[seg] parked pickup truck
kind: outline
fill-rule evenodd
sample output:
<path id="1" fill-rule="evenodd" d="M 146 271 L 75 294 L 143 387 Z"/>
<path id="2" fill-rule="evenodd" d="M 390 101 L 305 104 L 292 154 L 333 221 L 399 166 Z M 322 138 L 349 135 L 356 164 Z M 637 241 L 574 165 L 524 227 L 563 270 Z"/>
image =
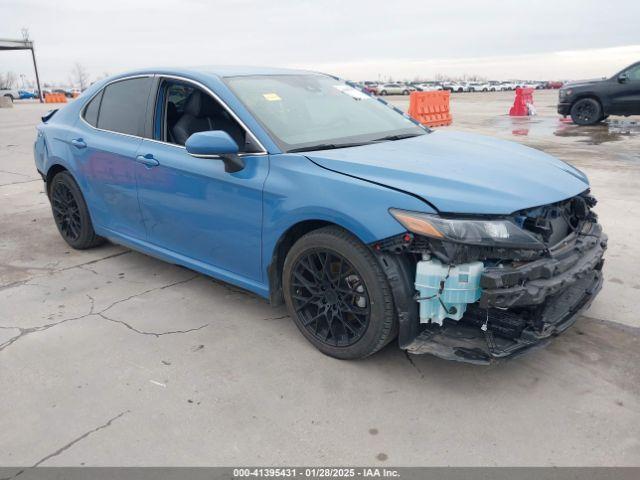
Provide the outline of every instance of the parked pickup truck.
<path id="1" fill-rule="evenodd" d="M 570 115 L 574 123 L 581 125 L 592 125 L 605 119 L 610 115 L 622 115 L 626 116 L 640 114 L 640 62 L 637 62 L 608 79 L 578 81 L 565 84 L 559 91 L 558 113 L 564 116 Z"/>
<path id="2" fill-rule="evenodd" d="M 0 97 L 4 96 L 10 98 L 12 101 L 20 98 L 20 94 L 18 90 L 12 89 L 0 89 Z"/>

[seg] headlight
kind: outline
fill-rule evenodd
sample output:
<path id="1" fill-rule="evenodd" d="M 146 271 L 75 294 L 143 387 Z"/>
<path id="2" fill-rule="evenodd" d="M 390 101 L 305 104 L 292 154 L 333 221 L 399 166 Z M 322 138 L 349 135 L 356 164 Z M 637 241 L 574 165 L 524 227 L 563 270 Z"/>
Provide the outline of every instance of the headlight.
<path id="1" fill-rule="evenodd" d="M 436 215 L 401 210 L 392 208 L 388 212 L 409 231 L 413 233 L 439 239 L 466 244 L 484 246 L 541 249 L 545 248 L 544 244 L 532 234 L 522 229 L 509 220 L 446 219 Z"/>
<path id="2" fill-rule="evenodd" d="M 570 89 L 560 89 L 559 92 L 559 97 L 561 98 L 565 98 L 571 95 L 572 94 L 572 90 Z"/>

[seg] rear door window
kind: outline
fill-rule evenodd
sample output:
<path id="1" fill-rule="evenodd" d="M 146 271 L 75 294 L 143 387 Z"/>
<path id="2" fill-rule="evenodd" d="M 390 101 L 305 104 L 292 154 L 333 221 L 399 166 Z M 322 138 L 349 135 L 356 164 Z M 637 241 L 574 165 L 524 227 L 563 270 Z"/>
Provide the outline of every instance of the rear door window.
<path id="1" fill-rule="evenodd" d="M 116 82 L 105 87 L 98 115 L 97 128 L 137 136 L 143 136 L 146 114 L 146 107 L 152 81 L 152 77 L 144 77 L 125 80 Z"/>

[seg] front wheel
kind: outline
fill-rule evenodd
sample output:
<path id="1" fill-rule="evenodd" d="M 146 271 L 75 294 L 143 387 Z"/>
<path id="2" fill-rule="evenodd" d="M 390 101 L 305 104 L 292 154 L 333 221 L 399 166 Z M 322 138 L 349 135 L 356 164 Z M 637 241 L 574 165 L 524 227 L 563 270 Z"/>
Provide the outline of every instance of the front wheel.
<path id="1" fill-rule="evenodd" d="M 409 95 L 410 92 L 408 90 L 404 90 L 403 93 L 404 96 Z"/>
<path id="2" fill-rule="evenodd" d="M 291 316 L 301 332 L 314 346 L 327 355 L 341 359 L 357 359 L 366 357 L 378 351 L 393 339 L 396 330 L 392 294 L 385 275 L 371 251 L 356 238 L 338 227 L 327 227 L 311 232 L 300 238 L 290 250 L 285 260 L 283 272 L 283 285 L 285 300 Z"/>
<path id="3" fill-rule="evenodd" d="M 103 243 L 104 239 L 95 234 L 87 206 L 79 187 L 71 175 L 66 170 L 54 175 L 49 191 L 53 217 L 59 231 L 64 240 L 72 247 L 76 249 L 87 249 Z"/>
<path id="4" fill-rule="evenodd" d="M 381 96 L 383 96 L 387 95 L 387 91 L 386 90 L 382 90 L 380 93 Z"/>
<path id="5" fill-rule="evenodd" d="M 573 122 L 578 125 L 592 125 L 602 120 L 602 108 L 599 102 L 592 98 L 583 98 L 574 103 L 570 112 Z"/>

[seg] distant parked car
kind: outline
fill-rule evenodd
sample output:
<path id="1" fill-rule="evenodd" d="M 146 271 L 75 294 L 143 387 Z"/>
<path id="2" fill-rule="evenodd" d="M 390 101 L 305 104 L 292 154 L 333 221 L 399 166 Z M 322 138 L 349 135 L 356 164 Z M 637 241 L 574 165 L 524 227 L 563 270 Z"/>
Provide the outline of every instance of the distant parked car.
<path id="1" fill-rule="evenodd" d="M 37 97 L 37 95 L 33 92 L 28 91 L 24 90 L 20 90 L 18 91 L 19 95 L 19 98 L 22 99 L 32 99 Z"/>
<path id="2" fill-rule="evenodd" d="M 565 84 L 559 91 L 558 113 L 564 116 L 570 115 L 574 123 L 581 125 L 591 125 L 599 122 L 611 115 L 622 115 L 626 116 L 640 114 L 640 61 L 624 69 L 608 79 L 579 81 Z"/>
<path id="3" fill-rule="evenodd" d="M 362 88 L 363 91 L 371 95 L 377 95 L 378 93 L 378 86 L 374 84 L 368 85 L 365 84 Z"/>
<path id="4" fill-rule="evenodd" d="M 12 89 L 0 89 L 0 96 L 3 96 L 9 98 L 13 101 L 20 98 L 20 94 L 18 90 Z"/>
<path id="5" fill-rule="evenodd" d="M 434 91 L 443 90 L 443 86 L 434 82 L 435 83 L 423 83 L 415 84 L 414 87 L 415 87 L 417 91 Z"/>
<path id="6" fill-rule="evenodd" d="M 443 84 L 444 89 L 446 89 L 452 92 L 464 92 L 468 91 L 468 85 L 457 82 L 449 82 L 445 84 Z"/>
<path id="7" fill-rule="evenodd" d="M 398 83 L 388 83 L 378 86 L 377 90 L 379 95 L 409 95 L 411 91 L 415 91 L 415 88 L 410 86 Z"/>
<path id="8" fill-rule="evenodd" d="M 70 89 L 65 89 L 59 88 L 61 89 L 54 89 L 53 88 L 52 93 L 57 94 L 62 94 L 66 97 L 68 98 L 72 98 L 72 90 Z"/>
<path id="9" fill-rule="evenodd" d="M 476 82 L 470 82 L 468 85 L 468 91 L 473 92 L 484 92 L 489 91 L 490 87 L 491 87 L 488 83 Z"/>
<path id="10" fill-rule="evenodd" d="M 489 91 L 495 92 L 496 91 L 502 91 L 509 90 L 510 85 L 505 82 L 491 81 L 489 83 Z"/>
<path id="11" fill-rule="evenodd" d="M 562 81 L 550 81 L 546 83 L 546 88 L 549 89 L 561 89 L 564 84 L 564 82 Z"/>

